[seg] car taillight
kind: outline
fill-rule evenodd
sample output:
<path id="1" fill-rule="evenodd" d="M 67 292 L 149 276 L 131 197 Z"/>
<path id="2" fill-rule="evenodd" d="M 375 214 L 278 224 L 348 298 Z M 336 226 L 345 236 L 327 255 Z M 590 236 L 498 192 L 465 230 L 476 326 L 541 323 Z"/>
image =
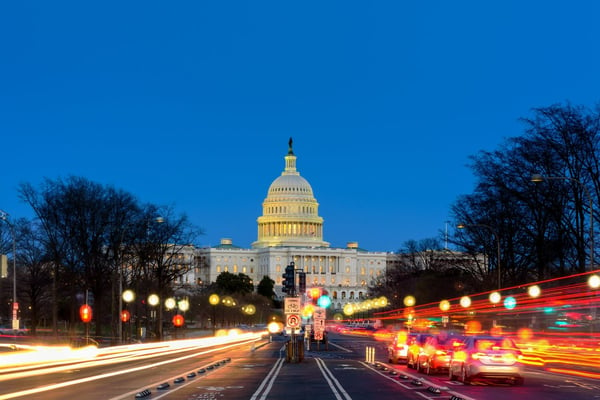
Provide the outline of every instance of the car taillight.
<path id="1" fill-rule="evenodd" d="M 437 355 L 446 355 L 446 352 L 442 350 L 436 350 L 435 353 Z"/>

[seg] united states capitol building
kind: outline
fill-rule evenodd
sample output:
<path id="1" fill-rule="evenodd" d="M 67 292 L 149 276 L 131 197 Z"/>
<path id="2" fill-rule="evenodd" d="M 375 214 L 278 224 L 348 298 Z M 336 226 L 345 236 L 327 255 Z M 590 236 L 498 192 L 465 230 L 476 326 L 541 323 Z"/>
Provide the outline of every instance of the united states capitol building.
<path id="1" fill-rule="evenodd" d="M 194 277 L 183 277 L 187 279 L 207 283 L 215 281 L 221 272 L 242 273 L 249 276 L 256 285 L 266 275 L 275 282 L 275 291 L 277 296 L 282 297 L 282 275 L 287 265 L 293 261 L 297 270 L 305 271 L 307 288 L 316 286 L 327 290 L 332 299 L 332 308 L 341 309 L 345 303 L 358 301 L 366 296 L 369 283 L 375 277 L 385 272 L 387 252 L 370 252 L 359 248 L 357 242 L 349 242 L 346 248 L 332 248 L 328 242 L 324 240 L 323 218 L 319 215 L 319 206 L 310 184 L 299 172 L 296 165 L 297 159 L 290 140 L 283 171 L 271 184 L 262 205 L 262 215 L 257 218 L 258 230 L 257 239 L 250 248 L 242 248 L 235 245 L 231 239 L 221 239 L 220 245 L 195 249 L 195 259 Z"/>
<path id="2" fill-rule="evenodd" d="M 262 215 L 257 218 L 258 230 L 257 239 L 250 248 L 237 247 L 230 238 L 221 239 L 220 245 L 202 248 L 187 248 L 182 251 L 188 255 L 182 254 L 192 265 L 178 283 L 182 285 L 200 285 L 214 282 L 221 272 L 240 273 L 249 276 L 256 286 L 266 275 L 275 282 L 275 293 L 279 298 L 283 298 L 282 284 L 285 267 L 293 261 L 297 272 L 302 271 L 306 273 L 306 288 L 318 287 L 327 291 L 332 299 L 332 309 L 342 310 L 345 304 L 359 302 L 366 298 L 369 285 L 373 279 L 385 273 L 386 267 L 392 267 L 401 262 L 402 255 L 393 253 L 368 251 L 360 248 L 357 242 L 348 242 L 346 248 L 332 248 L 324 238 L 323 219 L 319 214 L 319 204 L 308 181 L 300 175 L 296 163 L 297 159 L 290 140 L 283 171 L 271 184 L 262 205 Z"/>

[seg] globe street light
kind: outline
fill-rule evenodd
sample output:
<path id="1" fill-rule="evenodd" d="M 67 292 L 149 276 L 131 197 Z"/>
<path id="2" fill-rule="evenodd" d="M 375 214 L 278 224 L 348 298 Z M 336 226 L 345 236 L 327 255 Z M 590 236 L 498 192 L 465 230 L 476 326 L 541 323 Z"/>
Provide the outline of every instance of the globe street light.
<path id="1" fill-rule="evenodd" d="M 594 270 L 594 241 L 593 218 L 593 200 L 591 195 L 587 187 L 580 181 L 574 178 L 565 176 L 543 176 L 539 174 L 533 174 L 530 181 L 537 183 L 542 182 L 545 180 L 566 180 L 574 182 L 578 184 L 585 192 L 589 200 L 589 220 L 590 230 L 589 234 L 590 238 L 590 270 Z"/>
<path id="2" fill-rule="evenodd" d="M 173 298 L 167 298 L 165 301 L 165 307 L 169 310 L 173 310 L 176 306 L 176 300 Z"/>
<path id="3" fill-rule="evenodd" d="M 130 303 L 135 300 L 135 293 L 130 289 L 126 289 L 128 290 L 123 291 L 121 298 L 126 304 L 128 309 L 129 302 Z M 131 316 L 130 316 L 128 321 L 127 322 L 129 325 L 129 339 L 131 340 L 132 333 L 131 332 Z M 122 334 L 122 324 L 121 326 L 121 336 Z M 121 318 L 120 320 L 122 322 L 123 322 Z"/>
<path id="4" fill-rule="evenodd" d="M 188 311 L 190 306 L 189 301 L 189 300 L 185 298 L 177 302 L 177 306 L 179 310 L 185 313 L 187 311 Z"/>
<path id="5" fill-rule="evenodd" d="M 497 275 L 498 273 L 497 281 L 498 279 L 497 286 L 499 290 L 502 286 L 501 283 L 501 270 L 500 247 L 500 242 L 499 237 L 495 230 L 491 227 L 487 225 L 483 224 L 464 224 L 462 223 L 457 225 L 457 229 L 462 229 L 470 227 L 482 227 L 487 229 L 491 231 L 491 232 L 495 238 L 497 245 Z"/>
<path id="6" fill-rule="evenodd" d="M 216 306 L 220 303 L 220 299 L 219 295 L 215 294 L 211 294 L 209 298 L 209 302 L 213 307 L 213 317 L 212 321 L 213 325 L 213 335 L 215 335 L 216 331 Z"/>
<path id="7" fill-rule="evenodd" d="M 595 274 L 593 275 L 591 275 L 588 279 L 588 284 L 590 288 L 595 290 L 596 289 L 600 288 L 600 276 Z"/>
<path id="8" fill-rule="evenodd" d="M 598 290 L 600 287 L 600 275 L 596 274 L 592 274 L 588 279 L 587 282 L 590 289 L 594 290 Z M 596 305 L 591 307 L 592 311 L 592 321 L 596 322 L 597 309 Z M 590 328 L 593 332 L 594 323 L 590 324 Z"/>
<path id="9" fill-rule="evenodd" d="M 151 310 L 151 317 L 153 320 L 153 322 L 156 321 L 156 311 L 154 308 L 160 303 L 160 299 L 159 296 L 155 294 L 152 294 L 148 296 L 148 304 L 153 307 Z"/>

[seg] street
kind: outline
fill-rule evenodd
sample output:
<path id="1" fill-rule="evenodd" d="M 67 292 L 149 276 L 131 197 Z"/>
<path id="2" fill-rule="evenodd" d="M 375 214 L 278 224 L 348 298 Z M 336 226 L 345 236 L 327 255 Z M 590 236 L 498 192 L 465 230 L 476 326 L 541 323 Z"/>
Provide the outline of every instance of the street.
<path id="1" fill-rule="evenodd" d="M 438 399 L 495 400 L 510 398 L 583 400 L 598 397 L 600 382 L 592 379 L 570 377 L 528 368 L 524 386 L 494 385 L 480 385 L 466 386 L 459 382 L 451 382 L 445 374 L 427 376 L 409 369 L 404 365 L 392 365 L 387 362 L 384 343 L 368 338 L 332 334 L 328 346 L 312 346 L 301 362 L 287 362 L 285 355 L 285 336 L 274 336 L 272 341 L 260 337 L 215 347 L 183 346 L 178 350 L 167 348 L 166 342 L 141 351 L 133 349 L 118 355 L 113 353 L 83 361 L 64 361 L 50 367 L 21 368 L 10 372 L 4 366 L 0 371 L 0 399 L 45 399 L 85 398 L 91 400 L 154 399 L 211 399 L 278 400 L 322 399 L 343 400 L 374 398 L 380 400 L 403 399 Z M 365 356 L 367 347 L 375 349 L 375 359 L 367 363 Z"/>

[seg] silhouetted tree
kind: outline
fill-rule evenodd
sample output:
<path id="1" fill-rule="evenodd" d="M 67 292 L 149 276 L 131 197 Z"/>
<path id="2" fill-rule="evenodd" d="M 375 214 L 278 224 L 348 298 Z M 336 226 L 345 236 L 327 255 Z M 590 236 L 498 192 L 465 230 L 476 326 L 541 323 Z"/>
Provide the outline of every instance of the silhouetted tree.
<path id="1" fill-rule="evenodd" d="M 263 276 L 263 277 L 257 286 L 257 294 L 258 294 L 272 301 L 274 300 L 275 294 L 274 287 L 275 283 L 276 282 L 267 276 Z"/>
<path id="2" fill-rule="evenodd" d="M 235 274 L 228 272 L 222 272 L 217 276 L 216 281 L 216 285 L 220 293 L 227 294 L 235 294 L 244 295 L 252 293 L 254 291 L 254 287 L 251 278 L 247 275 L 241 273 Z"/>
<path id="3" fill-rule="evenodd" d="M 452 207 L 451 211 L 454 222 L 475 225 L 488 225 L 498 234 L 501 250 L 500 265 L 504 286 L 568 274 L 585 270 L 590 240 L 589 225 L 589 193 L 594 204 L 598 204 L 600 171 L 599 164 L 600 114 L 598 109 L 592 110 L 567 104 L 534 109 L 532 117 L 521 119 L 527 127 L 523 136 L 510 138 L 494 152 L 483 151 L 472 157 L 472 168 L 477 178 L 477 184 L 472 194 L 461 196 Z M 488 229 L 464 229 L 457 232 L 452 241 L 463 249 L 474 252 L 484 252 L 489 255 L 494 254 L 495 237 Z M 536 184 L 531 181 L 533 173 L 554 178 Z M 490 257 L 492 275 L 498 267 L 497 257 Z"/>

